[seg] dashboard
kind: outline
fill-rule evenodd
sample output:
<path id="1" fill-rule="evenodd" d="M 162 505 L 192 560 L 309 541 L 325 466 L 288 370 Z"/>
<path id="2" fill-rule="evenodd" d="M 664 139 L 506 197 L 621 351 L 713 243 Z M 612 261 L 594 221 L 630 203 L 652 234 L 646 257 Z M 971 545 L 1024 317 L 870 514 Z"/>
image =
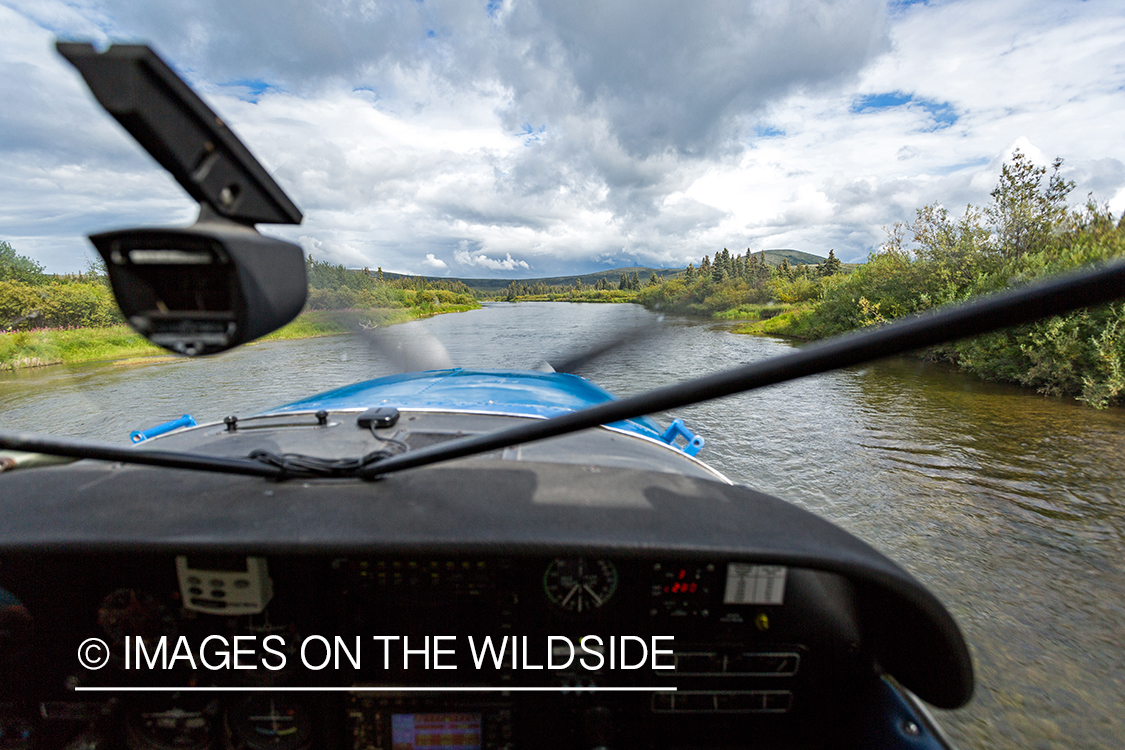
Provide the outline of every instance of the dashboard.
<path id="1" fill-rule="evenodd" d="M 868 671 L 853 588 L 842 576 L 739 559 L 639 555 L 634 557 L 469 555 L 250 556 L 233 553 L 198 552 L 181 555 L 5 555 L 2 584 L 20 603 L 8 607 L 2 695 L 7 748 L 22 728 L 30 747 L 71 747 L 75 741 L 133 748 L 282 748 L 347 747 L 359 750 L 446 748 L 722 746 L 776 740 L 816 746 L 837 732 L 858 698 L 852 689 Z"/>
<path id="2" fill-rule="evenodd" d="M 157 749 L 188 750 L 394 750 L 826 748 L 882 744 L 864 733 L 879 725 L 913 748 L 916 736 L 903 729 L 925 725 L 921 712 L 900 685 L 939 708 L 963 706 L 973 691 L 972 661 L 956 624 L 934 596 L 900 567 L 845 531 L 784 501 L 723 480 L 687 458 L 668 461 L 668 449 L 609 430 L 596 430 L 514 450 L 402 472 L 371 482 L 342 479 L 272 481 L 254 477 L 92 460 L 0 474 L 0 750 Z M 371 449 L 372 433 L 347 428 L 348 415 L 331 415 L 324 426 L 266 420 L 255 430 L 205 426 L 154 441 L 164 448 L 235 457 L 266 445 L 278 453 L 357 455 Z M 411 415 L 426 436 L 439 435 L 444 416 Z"/>

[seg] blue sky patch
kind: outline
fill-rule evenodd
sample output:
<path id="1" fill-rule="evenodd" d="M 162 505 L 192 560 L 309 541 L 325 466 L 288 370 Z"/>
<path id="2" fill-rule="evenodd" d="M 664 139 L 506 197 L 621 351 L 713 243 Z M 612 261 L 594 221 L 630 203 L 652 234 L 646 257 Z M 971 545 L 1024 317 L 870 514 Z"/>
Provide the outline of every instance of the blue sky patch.
<path id="1" fill-rule="evenodd" d="M 959 118 L 953 107 L 947 102 L 936 102 L 924 100 L 916 100 L 915 103 L 930 113 L 934 120 L 935 124 L 930 130 L 942 129 L 950 126 L 957 122 Z"/>
<path id="2" fill-rule="evenodd" d="M 520 131 L 516 135 L 524 137 L 524 142 L 525 146 L 542 140 L 542 135 L 546 129 L 545 125 L 534 128 L 529 122 L 525 122 Z"/>
<path id="3" fill-rule="evenodd" d="M 770 125 L 756 125 L 754 129 L 754 136 L 760 138 L 770 138 L 783 136 L 785 135 L 785 131 Z"/>
<path id="4" fill-rule="evenodd" d="M 910 103 L 913 99 L 912 95 L 895 92 L 874 94 L 861 97 L 854 102 L 851 108 L 852 113 L 858 113 L 900 106 Z"/>
<path id="5" fill-rule="evenodd" d="M 245 93 L 238 94 L 238 98 L 242 100 L 257 103 L 260 97 L 263 93 L 276 87 L 262 79 L 238 79 L 221 84 L 225 86 L 244 89 Z"/>
<path id="6" fill-rule="evenodd" d="M 486 11 L 489 17 L 495 18 L 499 11 L 503 5 L 503 0 L 488 0 L 486 7 Z"/>
<path id="7" fill-rule="evenodd" d="M 911 94 L 896 91 L 862 96 L 855 100 L 851 107 L 851 113 L 864 114 L 904 106 L 919 108 L 927 112 L 933 120 L 933 124 L 929 127 L 923 128 L 924 132 L 948 128 L 960 119 L 951 103 L 918 98 Z"/>

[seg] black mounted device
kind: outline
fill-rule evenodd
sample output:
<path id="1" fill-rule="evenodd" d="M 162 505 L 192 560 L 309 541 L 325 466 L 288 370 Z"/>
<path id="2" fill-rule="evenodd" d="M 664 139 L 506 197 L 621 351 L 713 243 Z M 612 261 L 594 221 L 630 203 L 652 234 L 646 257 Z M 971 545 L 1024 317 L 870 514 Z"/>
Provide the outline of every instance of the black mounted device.
<path id="1" fill-rule="evenodd" d="M 91 44 L 59 42 L 56 49 L 82 74 L 95 97 L 200 205 L 199 219 L 192 227 L 123 229 L 89 237 L 105 261 L 115 297 L 129 324 L 153 343 L 184 355 L 209 354 L 227 350 L 277 329 L 294 318 L 303 307 L 308 289 L 303 253 L 298 245 L 258 234 L 256 223 L 300 224 L 302 213 L 228 127 L 152 49 L 143 45 L 115 45 L 100 53 Z"/>

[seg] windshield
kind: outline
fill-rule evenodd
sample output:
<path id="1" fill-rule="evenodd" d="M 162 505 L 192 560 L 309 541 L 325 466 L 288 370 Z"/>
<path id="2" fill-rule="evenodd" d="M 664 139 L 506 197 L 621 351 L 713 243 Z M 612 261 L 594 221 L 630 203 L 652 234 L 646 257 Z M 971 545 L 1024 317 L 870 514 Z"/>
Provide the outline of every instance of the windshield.
<path id="1" fill-rule="evenodd" d="M 0 233 L 0 429 L 129 444 L 130 435 L 187 415 L 214 429 L 363 381 L 420 370 L 531 371 L 612 342 L 611 348 L 573 370 L 619 398 L 793 352 L 804 342 L 864 329 L 1125 253 L 1125 155 L 1111 123 L 1124 105 L 1116 18 L 1098 3 L 1026 9 L 999 2 L 857 2 L 790 7 L 619 3 L 604 7 L 531 2 L 308 8 L 268 13 L 217 3 L 203 11 L 46 3 L 1 7 L 5 112 L 0 125 L 7 175 Z M 1002 334 L 849 368 L 659 414 L 638 433 L 654 443 L 675 418 L 706 441 L 697 458 L 730 480 L 814 511 L 867 541 L 907 568 L 950 607 L 972 648 L 979 680 L 972 704 L 941 718 L 957 745 L 1102 747 L 1125 734 L 1121 602 L 1125 597 L 1125 309 L 1121 302 Z M 86 236 L 129 227 L 187 227 L 200 208 L 92 98 L 81 77 L 52 48 L 55 39 L 146 40 L 244 142 L 305 216 L 299 225 L 259 224 L 260 234 L 300 246 L 309 295 L 297 319 L 253 344 L 209 357 L 180 357 L 135 335 L 115 301 L 105 261 Z M 184 283 L 183 306 L 197 304 L 203 283 Z M 504 409 L 482 396 L 475 412 Z"/>

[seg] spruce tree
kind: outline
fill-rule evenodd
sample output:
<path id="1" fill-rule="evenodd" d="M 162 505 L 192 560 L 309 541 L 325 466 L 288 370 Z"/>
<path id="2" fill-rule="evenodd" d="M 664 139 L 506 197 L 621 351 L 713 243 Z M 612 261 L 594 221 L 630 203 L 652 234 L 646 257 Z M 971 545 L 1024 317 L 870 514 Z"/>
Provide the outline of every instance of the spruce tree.
<path id="1" fill-rule="evenodd" d="M 822 263 L 818 265 L 818 274 L 822 277 L 828 277 L 840 272 L 841 264 L 839 260 L 834 254 L 834 249 L 830 249 L 828 258 Z"/>
<path id="2" fill-rule="evenodd" d="M 758 262 L 755 279 L 760 282 L 768 281 L 772 275 L 771 269 L 765 257 L 765 251 L 763 250 L 757 254 Z"/>

